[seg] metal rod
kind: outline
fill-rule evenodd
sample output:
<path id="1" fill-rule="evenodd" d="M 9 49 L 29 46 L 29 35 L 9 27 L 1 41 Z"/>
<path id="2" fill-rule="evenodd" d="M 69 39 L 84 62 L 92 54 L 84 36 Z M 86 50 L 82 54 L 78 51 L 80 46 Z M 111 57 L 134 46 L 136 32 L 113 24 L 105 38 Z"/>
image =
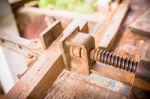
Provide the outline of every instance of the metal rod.
<path id="1" fill-rule="evenodd" d="M 90 53 L 90 59 L 95 60 L 93 61 L 98 61 L 103 63 L 108 64 L 114 67 L 128 71 L 134 73 L 136 72 L 136 67 L 137 69 L 138 62 L 132 59 L 123 57 L 121 56 L 116 55 L 112 53 L 98 49 L 92 49 Z"/>

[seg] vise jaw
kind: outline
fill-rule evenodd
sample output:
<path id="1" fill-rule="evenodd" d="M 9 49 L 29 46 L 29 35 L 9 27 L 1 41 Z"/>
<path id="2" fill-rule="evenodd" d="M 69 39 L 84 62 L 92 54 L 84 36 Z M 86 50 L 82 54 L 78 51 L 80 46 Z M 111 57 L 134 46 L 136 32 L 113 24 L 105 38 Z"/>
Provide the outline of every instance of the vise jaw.
<path id="1" fill-rule="evenodd" d="M 87 33 L 84 33 L 85 31 L 82 32 L 82 29 L 79 29 L 79 26 L 77 25 L 76 24 L 74 28 L 72 28 L 73 26 L 70 28 L 73 29 L 69 32 L 72 32 L 62 40 L 61 41 L 61 49 L 64 61 L 66 68 L 67 69 L 73 71 L 71 70 L 79 72 L 83 74 L 89 74 L 90 68 L 93 64 L 95 62 L 92 60 L 90 60 L 90 56 L 89 56 L 91 49 L 95 48 L 95 43 L 94 38 Z M 71 27 L 72 24 L 70 24 Z M 84 25 L 83 28 L 85 28 Z M 87 26 L 86 24 L 85 26 Z"/>
<path id="2" fill-rule="evenodd" d="M 88 30 L 85 27 L 88 24 L 83 25 L 81 29 L 79 24 L 81 24 L 75 21 L 74 20 L 63 32 L 64 36 L 61 38 L 60 42 L 60 46 L 62 53 L 63 58 L 66 69 L 70 70 L 71 71 L 75 71 L 84 74 L 88 74 L 92 75 L 91 74 L 94 73 L 93 71 L 98 72 L 100 71 L 93 70 L 91 67 L 93 66 L 95 61 L 104 63 L 108 65 L 112 66 L 121 70 L 124 70 L 129 72 L 134 73 L 135 79 L 134 77 L 134 82 L 132 81 L 130 85 L 132 86 L 131 90 L 137 97 L 137 99 L 147 99 L 147 97 L 150 97 L 150 75 L 149 77 L 150 72 L 150 68 L 149 63 L 150 65 L 150 60 L 145 60 L 147 59 L 142 60 L 142 58 L 139 62 L 132 59 L 120 56 L 114 54 L 97 48 L 96 50 L 95 45 L 95 41 L 93 37 L 86 31 L 84 30 Z M 94 80 L 93 78 L 89 76 L 87 80 Z M 130 94 L 128 93 L 120 92 L 128 96 Z M 98 82 L 97 79 L 95 79 L 96 83 Z M 90 74 L 90 68 L 92 73 Z M 85 28 L 83 29 L 82 29 L 83 27 Z M 137 90 L 138 88 L 138 92 Z"/>

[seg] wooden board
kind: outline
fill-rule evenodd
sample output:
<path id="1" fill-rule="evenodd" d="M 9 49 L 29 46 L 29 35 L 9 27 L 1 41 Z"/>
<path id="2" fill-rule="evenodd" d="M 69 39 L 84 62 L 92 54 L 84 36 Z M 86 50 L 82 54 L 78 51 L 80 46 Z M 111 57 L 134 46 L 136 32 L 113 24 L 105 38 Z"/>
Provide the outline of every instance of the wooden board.
<path id="1" fill-rule="evenodd" d="M 150 43 L 150 38 L 149 36 L 141 35 L 141 34 L 134 31 L 133 33 L 129 27 L 128 29 L 129 25 L 131 24 L 139 17 L 144 13 L 150 8 L 150 5 L 149 0 L 132 0 L 131 3 L 130 9 L 132 10 L 129 10 L 129 15 L 128 13 L 126 20 L 122 23 L 128 28 L 123 29 L 121 29 L 120 33 L 118 35 L 118 39 L 116 39 L 114 45 L 112 47 L 112 51 L 118 55 L 126 57 L 129 57 L 133 59 L 138 60 L 142 57 L 145 57 L 146 51 L 147 50 Z"/>
<path id="2" fill-rule="evenodd" d="M 98 73 L 98 74 L 103 76 L 106 77 L 110 78 L 114 80 L 119 81 L 123 83 L 128 85 L 132 85 L 132 84 L 134 80 L 134 76 L 136 76 L 132 73 L 125 71 L 121 70 L 117 68 L 112 67 L 112 66 L 97 62 L 93 67 L 92 66 L 91 72 Z M 114 72 L 111 72 L 112 71 Z"/>
<path id="3" fill-rule="evenodd" d="M 112 19 L 110 25 L 108 25 L 107 30 L 104 32 L 103 30 L 104 34 L 102 37 L 102 38 L 99 43 L 98 46 L 99 47 L 102 49 L 108 50 L 112 47 L 111 46 L 116 38 L 120 27 L 123 21 L 123 19 L 124 19 L 129 7 L 129 4 L 130 0 L 123 0 L 125 1 L 121 4 L 120 5 L 118 8 L 118 9 Z"/>
<path id="4" fill-rule="evenodd" d="M 54 23 L 50 25 L 45 29 L 44 28 L 44 32 L 43 30 L 40 35 L 40 39 L 42 44 L 42 47 L 44 50 L 48 48 L 54 40 L 56 40 L 57 37 L 62 33 L 63 29 L 62 29 L 60 21 L 55 21 Z"/>
<path id="5" fill-rule="evenodd" d="M 45 51 L 38 59 L 34 64 L 26 73 L 16 84 L 9 92 L 6 96 L 5 98 L 8 99 L 14 99 L 35 98 L 42 98 L 46 93 L 48 89 L 51 85 L 56 79 L 57 77 L 61 72 L 64 68 L 63 60 L 59 49 L 57 44 L 54 44 Z M 54 53 L 55 52 L 57 53 Z"/>
<path id="6" fill-rule="evenodd" d="M 150 36 L 150 9 L 147 10 L 147 11 L 136 20 L 130 25 L 131 30 L 144 35 L 144 34 Z"/>
<path id="7" fill-rule="evenodd" d="M 53 84 L 53 85 L 48 92 L 48 96 L 47 94 L 46 98 L 52 98 L 57 99 L 61 98 L 62 99 L 64 97 L 66 99 L 67 99 L 68 96 L 69 98 L 69 99 L 73 97 L 74 98 L 81 99 L 85 98 L 85 99 L 87 98 L 92 99 L 101 98 L 103 99 L 108 98 L 112 99 L 113 98 L 117 99 L 115 98 L 119 95 L 116 96 L 116 93 L 112 93 L 112 92 L 106 89 L 97 87 L 98 86 L 94 86 L 90 84 L 72 76 L 71 77 L 69 76 L 65 77 L 62 75 L 55 81 L 57 82 Z M 124 52 L 126 51 L 119 51 L 120 47 L 124 45 L 125 45 L 126 42 L 131 42 L 129 41 L 130 37 L 131 36 L 124 36 L 120 39 L 127 38 L 128 38 L 128 41 L 122 40 L 121 44 L 118 45 L 120 46 L 117 46 L 115 51 L 118 52 L 126 53 Z M 130 38 L 133 38 L 134 44 L 136 43 L 137 44 L 139 43 L 135 37 L 138 37 L 134 35 L 132 35 L 134 36 Z M 144 40 L 144 37 L 140 38 L 140 39 Z M 127 34 L 133 34 L 131 33 L 124 33 Z M 132 49 L 128 51 L 132 52 L 130 51 L 134 48 L 131 48 Z M 139 49 L 139 47 L 135 47 L 138 49 Z M 62 78 L 64 77 L 64 79 L 60 79 Z M 60 81 L 60 82 L 58 81 L 59 79 Z M 122 98 L 122 96 L 119 97 Z M 146 40 L 148 40 L 147 38 Z M 129 54 L 128 56 L 130 56 Z M 21 89 L 20 91 L 22 91 Z"/>
<path id="8" fill-rule="evenodd" d="M 81 30 L 85 31 L 88 29 L 87 24 L 88 23 L 84 22 L 79 26 L 79 23 L 83 21 L 75 20 L 74 22 L 73 20 L 71 27 L 64 30 L 63 34 L 60 35 L 48 49 L 43 52 L 43 53 L 34 64 L 26 73 L 16 84 L 10 91 L 6 96 L 6 98 L 14 98 L 12 99 L 19 98 L 42 98 L 46 93 L 46 92 L 53 82 L 55 81 L 57 77 L 61 72 L 64 68 L 64 64 L 60 49 L 60 46 L 58 41 L 60 40 L 60 41 L 64 38 L 70 33 L 70 29 L 72 29 L 72 25 L 74 28 L 74 26 L 80 27 Z M 87 28 L 84 28 L 85 27 Z M 57 53 L 54 53 L 55 52 Z"/>
<path id="9" fill-rule="evenodd" d="M 101 48 L 106 49 L 108 50 L 111 46 L 115 39 L 118 33 L 118 31 L 124 18 L 129 7 L 130 0 L 124 0 L 116 9 L 112 10 L 104 21 L 103 23 L 98 21 L 98 22 L 94 28 L 93 28 L 91 32 L 90 30 L 90 34 L 95 38 L 96 46 L 96 47 L 100 47 Z"/>
<path id="10" fill-rule="evenodd" d="M 119 94 L 106 89 L 101 87 L 95 86 L 97 85 L 92 85 L 92 84 L 85 81 L 70 74 L 64 71 L 59 77 L 53 85 L 49 90 L 47 93 L 47 96 L 46 94 L 45 99 L 128 99 L 124 96 Z"/>

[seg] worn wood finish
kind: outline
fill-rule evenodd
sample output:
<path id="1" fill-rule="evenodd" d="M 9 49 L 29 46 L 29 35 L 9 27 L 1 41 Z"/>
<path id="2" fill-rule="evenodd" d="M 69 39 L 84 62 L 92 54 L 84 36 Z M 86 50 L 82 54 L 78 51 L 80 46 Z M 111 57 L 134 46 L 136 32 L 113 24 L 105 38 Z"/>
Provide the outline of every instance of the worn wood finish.
<path id="1" fill-rule="evenodd" d="M 115 42 L 113 46 L 112 47 L 112 51 L 118 55 L 126 57 L 129 57 L 133 59 L 138 60 L 142 57 L 145 57 L 145 54 L 148 47 L 150 43 L 150 40 L 148 36 L 142 35 L 139 33 L 131 31 L 131 29 L 127 27 L 131 24 L 139 17 L 150 8 L 150 5 L 149 0 L 132 0 L 131 3 L 130 9 L 132 10 L 129 10 L 129 15 L 128 13 L 126 20 L 122 23 L 127 26 L 125 27 L 127 28 L 123 29 L 121 27 L 120 34 L 119 32 L 118 37 Z"/>
<path id="2" fill-rule="evenodd" d="M 11 35 L 6 33 L 1 32 L 0 35 L 0 44 L 5 47 L 9 49 L 13 50 L 20 53 L 24 55 L 27 55 L 29 51 L 32 55 L 33 55 L 37 57 L 41 52 L 41 47 L 37 44 L 33 44 L 32 41 L 26 39 L 16 36 Z"/>
<path id="3" fill-rule="evenodd" d="M 128 85 L 132 85 L 132 82 L 133 84 L 135 74 L 122 70 L 121 70 L 117 68 L 115 68 L 111 66 L 109 66 L 105 64 L 99 63 L 97 62 L 90 71 L 94 73 L 99 74 L 106 77 L 116 80 Z"/>
<path id="4" fill-rule="evenodd" d="M 70 33 L 70 28 L 64 30 L 63 34 L 61 34 L 51 46 L 44 52 L 43 53 L 34 64 L 26 73 L 19 81 L 10 91 L 6 96 L 6 98 L 41 98 L 44 96 L 47 90 L 56 79 L 57 77 L 64 68 L 63 60 L 61 54 L 61 52 L 59 48 L 59 41 L 60 41 L 64 38 Z M 74 25 L 78 27 L 79 27 L 79 23 L 82 21 L 77 20 L 73 22 L 73 27 Z M 85 24 L 81 25 L 81 30 L 83 27 L 87 25 L 83 22 Z M 56 52 L 58 53 L 53 53 Z"/>
<path id="5" fill-rule="evenodd" d="M 130 25 L 131 30 L 133 31 L 141 34 L 150 36 L 150 19 L 149 21 L 150 15 L 150 9 L 149 7 L 148 11 L 147 11 L 141 16 Z"/>
<path id="6" fill-rule="evenodd" d="M 92 99 L 92 98 L 95 99 L 98 98 L 99 99 L 99 98 L 102 98 L 103 99 L 103 98 L 110 98 L 110 99 L 115 98 L 116 99 L 116 97 L 115 97 L 115 93 L 111 94 L 111 93 L 109 93 L 109 91 L 97 91 L 97 89 L 98 87 L 96 86 L 96 87 L 92 87 L 91 84 L 89 85 L 87 83 L 83 82 L 83 80 L 78 80 L 76 81 L 76 79 L 78 79 L 78 78 L 75 78 L 73 77 L 73 78 L 69 79 L 70 78 L 69 76 L 64 79 L 61 79 L 61 77 L 63 78 L 64 76 L 62 75 L 59 79 L 56 80 L 56 83 L 54 83 L 50 90 L 48 91 L 48 96 L 46 96 L 46 98 L 55 98 L 58 99 L 58 98 L 65 98 L 65 99 L 68 97 L 69 99 L 73 97 L 73 98 L 76 98 L 77 97 L 77 99 L 80 99 L 80 98 L 83 99 L 83 98 L 89 98 Z M 100 89 L 100 90 L 105 90 L 105 89 Z M 59 82 L 58 80 L 60 80 L 61 79 L 61 81 Z M 128 37 L 128 36 L 125 36 L 125 37 Z M 103 94 L 104 94 L 104 97 L 103 97 Z M 74 80 L 75 82 L 73 83 Z M 135 40 L 135 38 L 133 38 Z M 119 48 L 117 50 L 118 51 Z M 45 86 L 45 84 L 43 84 Z M 68 93 L 66 94 L 66 92 Z M 121 99 L 122 97 L 120 97 Z M 63 34 L 66 35 L 66 34 Z M 57 81 L 58 81 L 58 84 Z M 83 82 L 83 85 L 82 82 Z M 58 87 L 55 87 L 58 86 Z M 63 83 L 63 82 L 65 82 Z M 87 87 L 87 86 L 89 86 Z M 70 89 L 70 88 L 72 88 Z M 89 91 L 89 90 L 91 90 Z M 84 93 L 86 93 L 84 94 Z M 121 43 L 122 44 L 122 43 Z M 48 55 L 48 54 L 47 54 Z M 67 82 L 67 83 L 66 83 Z M 65 84 L 64 84 L 65 83 Z M 42 87 L 41 87 L 42 88 Z"/>
<path id="7" fill-rule="evenodd" d="M 106 49 L 108 50 L 111 46 L 111 45 L 114 41 L 117 35 L 119 29 L 122 22 L 129 7 L 129 4 L 130 0 L 124 0 L 118 7 L 110 12 L 108 16 L 103 23 L 102 23 L 98 21 L 97 25 L 94 27 L 90 33 L 95 39 L 96 45 L 96 47 L 100 47 L 101 48 Z"/>
<path id="8" fill-rule="evenodd" d="M 81 31 L 86 32 L 88 32 L 88 26 L 86 21 L 82 20 L 79 20 L 77 19 L 73 21 L 64 29 L 63 33 L 63 37 L 62 38 L 61 37 L 59 41 L 60 43 L 60 47 L 62 54 L 65 66 L 66 66 L 66 69 L 70 69 L 69 66 L 70 68 L 69 64 L 69 60 L 70 60 L 68 53 L 68 51 L 64 46 L 65 41 L 69 36 L 72 37 L 73 36 L 80 31 L 83 32 Z"/>
<path id="9" fill-rule="evenodd" d="M 98 47 L 100 47 L 102 49 L 110 49 L 111 46 L 116 38 L 120 27 L 122 22 L 123 22 L 123 20 L 125 17 L 129 7 L 129 4 L 130 0 L 123 0 L 125 1 L 121 4 L 120 5 L 118 8 L 118 10 L 116 11 L 114 16 L 113 17 L 111 22 L 108 26 L 107 30 L 105 31 L 103 36 L 98 45 Z"/>
<path id="10" fill-rule="evenodd" d="M 46 50 L 38 59 L 34 64 L 26 73 L 17 83 L 9 92 L 6 96 L 5 98 L 8 99 L 17 99 L 34 98 L 43 98 L 46 93 L 48 89 L 56 79 L 59 74 L 60 74 L 64 67 L 63 60 L 59 49 L 57 44 L 54 44 Z M 57 53 L 54 53 L 55 52 Z"/>
<path id="11" fill-rule="evenodd" d="M 85 33 L 89 33 L 89 29 L 88 22 L 87 21 L 83 21 L 82 19 L 82 22 L 81 20 L 79 25 L 80 31 L 81 31 Z"/>
<path id="12" fill-rule="evenodd" d="M 104 21 L 105 22 L 97 21 L 97 25 L 96 23 L 95 28 L 94 26 L 90 32 L 91 35 L 95 38 L 96 42 L 97 43 L 101 38 L 103 34 L 103 31 L 106 30 L 107 27 L 110 23 L 112 19 L 112 17 L 115 13 L 116 10 L 112 10 L 114 11 L 111 11 L 107 17 Z M 96 43 L 96 45 L 97 45 L 97 44 Z"/>
<path id="13" fill-rule="evenodd" d="M 70 74 L 70 73 L 63 71 L 65 72 L 62 72 L 58 79 L 56 81 L 53 85 L 49 90 L 46 95 L 45 99 L 128 99 L 124 96 L 119 94 L 106 89 L 101 87 L 99 87 L 88 82 L 83 80 L 80 78 Z"/>
<path id="14" fill-rule="evenodd" d="M 55 39 L 56 41 L 56 39 L 62 32 L 63 31 L 60 21 L 56 21 L 51 25 L 50 25 L 43 31 L 42 32 L 40 35 L 40 39 L 42 44 L 42 47 L 44 50 L 48 48 Z"/>
<path id="15" fill-rule="evenodd" d="M 89 54 L 91 50 L 91 49 L 95 48 L 95 42 L 93 37 L 88 34 L 81 32 L 77 32 L 76 34 L 74 33 L 72 33 L 68 39 L 67 37 L 63 45 L 64 47 L 64 51 L 66 52 L 65 55 L 67 56 L 67 60 L 69 64 L 70 69 L 73 70 L 80 72 L 84 74 L 89 74 L 89 69 L 92 64 L 93 66 L 93 62 L 91 59 L 90 61 Z M 67 53 L 68 52 L 70 53 Z"/>

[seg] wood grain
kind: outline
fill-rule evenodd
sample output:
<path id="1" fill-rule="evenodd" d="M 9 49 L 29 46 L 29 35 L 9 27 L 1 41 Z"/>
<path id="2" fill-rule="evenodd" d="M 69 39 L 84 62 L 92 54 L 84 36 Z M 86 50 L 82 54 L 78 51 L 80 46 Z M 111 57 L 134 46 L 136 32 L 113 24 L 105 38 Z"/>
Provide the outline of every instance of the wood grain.
<path id="1" fill-rule="evenodd" d="M 54 40 L 56 40 L 56 39 L 62 32 L 63 31 L 60 21 L 55 21 L 54 23 L 50 25 L 45 29 L 42 31 L 40 35 L 40 39 L 42 44 L 42 48 L 45 50 L 46 49 L 51 45 Z"/>
<path id="2" fill-rule="evenodd" d="M 92 85 L 92 84 L 82 80 L 83 79 L 78 78 L 75 76 L 68 73 L 64 71 L 65 72 L 62 72 L 58 79 L 56 81 L 53 85 L 49 90 L 47 93 L 47 96 L 46 94 L 45 99 L 128 99 L 124 96 L 119 94 L 106 89 L 101 87 L 97 87 L 96 85 Z"/>
<path id="3" fill-rule="evenodd" d="M 111 66 L 101 63 L 97 62 L 92 68 L 90 71 L 97 74 L 110 78 L 121 82 L 128 85 L 132 85 L 132 82 L 133 84 L 135 74 L 122 70 L 121 70 L 117 68 L 115 68 Z"/>
<path id="4" fill-rule="evenodd" d="M 130 26 L 131 30 L 134 32 L 135 32 L 145 35 L 150 36 L 150 19 L 149 21 L 150 15 L 150 7 L 146 12 L 133 22 Z"/>
<path id="5" fill-rule="evenodd" d="M 110 49 L 111 46 L 116 38 L 117 35 L 120 27 L 123 21 L 123 20 L 125 17 L 129 7 L 129 4 L 130 0 L 123 0 L 125 1 L 121 4 L 120 5 L 118 8 L 118 9 L 115 13 L 115 15 L 114 15 L 110 24 L 110 26 L 109 24 L 106 31 L 105 31 L 103 36 L 98 45 L 98 47 L 102 48 L 103 49 Z"/>
<path id="6" fill-rule="evenodd" d="M 56 79 L 59 74 L 60 74 L 64 67 L 63 60 L 59 49 L 57 43 L 56 45 L 54 44 L 45 51 L 34 64 L 26 73 L 16 84 L 9 92 L 6 96 L 5 98 L 8 99 L 17 99 L 34 98 L 43 98 L 46 93 L 48 89 Z M 54 53 L 55 52 L 57 53 Z"/>

